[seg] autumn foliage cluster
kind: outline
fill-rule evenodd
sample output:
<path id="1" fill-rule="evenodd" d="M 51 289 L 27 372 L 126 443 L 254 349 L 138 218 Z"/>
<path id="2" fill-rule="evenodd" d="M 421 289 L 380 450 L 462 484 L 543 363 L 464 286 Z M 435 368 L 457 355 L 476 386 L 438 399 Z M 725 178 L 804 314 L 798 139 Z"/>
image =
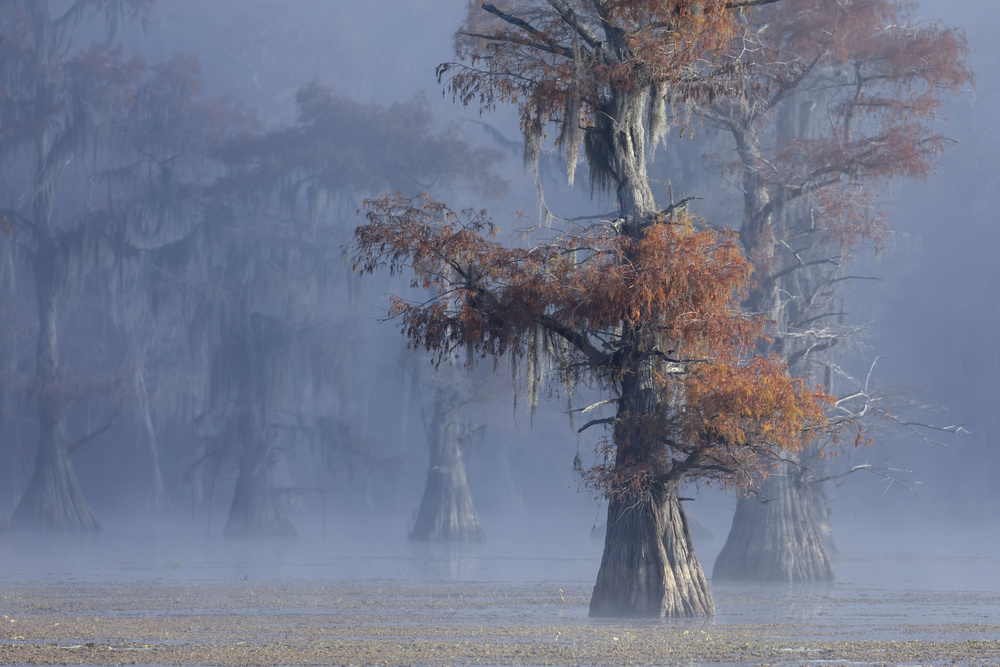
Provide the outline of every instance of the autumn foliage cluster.
<path id="1" fill-rule="evenodd" d="M 505 103 L 518 108 L 529 163 L 535 161 L 547 136 L 564 153 L 571 183 L 581 146 L 593 186 L 617 199 L 619 220 L 522 246 L 498 242 L 484 211 L 456 215 L 440 204 L 389 197 L 368 202 L 368 224 L 358 229 L 356 267 L 364 271 L 413 269 L 416 284 L 435 295 L 420 306 L 396 299 L 391 307 L 411 341 L 443 356 L 464 345 L 491 359 L 529 354 L 541 332 L 559 342 L 552 349 L 565 382 L 590 381 L 613 393 L 616 416 L 594 421 L 612 427 L 605 449 L 607 463 L 592 471 L 598 487 L 662 484 L 688 475 L 752 485 L 781 452 L 794 452 L 824 428 L 827 396 L 790 377 L 785 358 L 753 358 L 766 334 L 785 332 L 780 298 L 772 304 L 760 295 L 791 294 L 777 282 L 801 268 L 831 266 L 829 281 L 843 280 L 843 255 L 860 238 L 878 239 L 883 229 L 868 207 L 873 197 L 859 182 L 926 175 L 946 139 L 928 129 L 943 96 L 969 81 L 961 35 L 938 26 L 915 26 L 904 4 L 887 0 L 679 1 L 512 0 L 473 3 L 457 39 L 459 61 L 439 66 L 438 76 L 458 102 L 488 110 Z M 738 157 L 730 169 L 741 176 L 746 205 L 738 241 L 752 264 L 737 251 L 737 238 L 694 226 L 689 218 L 655 205 L 645 163 L 672 123 L 692 127 L 705 120 L 732 132 Z M 764 133 L 783 110 L 811 105 L 825 104 L 823 131 Z M 794 218 L 788 202 L 807 199 L 813 226 L 786 233 L 777 224 Z M 803 321 L 817 321 L 817 313 L 804 307 Z M 807 115 L 785 114 L 786 125 Z"/>
<path id="2" fill-rule="evenodd" d="M 599 466 L 590 473 L 592 484 L 606 492 L 691 476 L 749 485 L 767 458 L 800 448 L 824 423 L 825 394 L 791 378 L 777 358 L 747 359 L 761 330 L 762 320 L 742 315 L 739 305 L 749 286 L 752 272 L 730 233 L 695 227 L 690 219 L 658 219 L 637 238 L 606 225 L 528 246 L 501 243 L 484 211 L 453 212 L 439 202 L 407 199 L 397 195 L 366 201 L 368 223 L 357 229 L 354 268 L 367 274 L 385 268 L 394 273 L 413 271 L 413 285 L 432 292 L 430 301 L 415 304 L 396 296 L 391 312 L 413 345 L 435 352 L 439 361 L 466 347 L 482 358 L 524 357 L 540 329 L 558 342 L 562 351 L 557 371 L 565 382 L 584 382 L 623 397 L 641 374 L 642 390 L 656 395 L 652 410 L 630 410 L 621 397 L 617 416 L 601 422 L 615 425 L 616 436 L 607 440 L 608 446 L 629 453 L 614 466 Z M 620 439 L 638 430 L 642 446 L 622 448 Z"/>
<path id="3" fill-rule="evenodd" d="M 615 107 L 627 97 L 639 102 L 651 136 L 657 143 L 668 129 L 668 107 L 675 102 L 709 101 L 742 89 L 746 83 L 745 68 L 737 59 L 709 55 L 727 52 L 740 29 L 733 6 L 743 4 L 716 0 L 581 2 L 558 0 L 475 4 L 458 36 L 458 62 L 439 65 L 438 77 L 463 105 L 475 104 L 487 111 L 499 104 L 512 104 L 518 108 L 526 144 L 526 161 L 535 160 L 549 126 L 558 126 L 557 144 L 567 157 L 568 174 L 572 183 L 581 144 L 589 164 L 591 181 L 599 187 L 611 187 L 622 174 L 607 154 L 611 151 L 605 136 L 623 110 Z"/>
<path id="4" fill-rule="evenodd" d="M 912 3 L 889 0 L 854 0 L 845 3 L 820 0 L 788 0 L 755 9 L 731 50 L 744 64 L 749 82 L 745 95 L 728 96 L 698 107 L 697 114 L 733 135 L 739 158 L 731 165 L 744 175 L 744 187 L 753 201 L 744 221 L 746 249 L 763 262 L 769 238 L 759 237 L 790 202 L 810 198 L 811 215 L 821 219 L 820 227 L 830 233 L 822 239 L 810 234 L 808 244 L 849 247 L 866 238 L 879 243 L 887 230 L 879 213 L 873 186 L 895 179 L 926 179 L 949 140 L 935 127 L 944 101 L 971 83 L 967 44 L 962 32 L 933 21 L 918 20 Z"/>

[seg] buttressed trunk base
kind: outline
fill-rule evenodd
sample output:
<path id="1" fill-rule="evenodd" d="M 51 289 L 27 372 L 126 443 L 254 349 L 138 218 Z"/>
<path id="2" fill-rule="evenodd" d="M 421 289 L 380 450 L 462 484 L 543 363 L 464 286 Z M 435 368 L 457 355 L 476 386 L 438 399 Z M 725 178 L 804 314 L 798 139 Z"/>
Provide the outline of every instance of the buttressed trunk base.
<path id="1" fill-rule="evenodd" d="M 702 569 L 694 553 L 686 518 L 675 491 L 661 487 L 651 489 L 640 498 L 625 496 L 610 499 L 604 553 L 590 605 L 590 617 L 689 618 L 714 616 L 714 604 Z"/>
<path id="2" fill-rule="evenodd" d="M 38 451 L 31 479 L 27 488 L 11 518 L 11 527 L 18 529 L 36 529 L 56 531 L 100 531 L 100 525 L 81 492 L 73 468 L 69 453 L 60 441 L 61 422 L 54 419 L 43 423 Z"/>
<path id="3" fill-rule="evenodd" d="M 801 479 L 801 469 L 792 462 L 784 462 L 761 483 L 760 494 L 768 502 L 762 503 L 755 498 L 740 498 L 728 538 L 714 565 L 713 580 L 770 583 L 817 583 L 834 581 L 834 569 L 829 550 L 829 536 L 822 530 L 828 523 L 822 489 Z"/>
<path id="4" fill-rule="evenodd" d="M 245 474 L 241 474 L 237 480 L 235 492 L 224 534 L 227 537 L 296 537 L 296 531 L 286 513 L 279 503 L 274 490 L 271 486 L 266 470 Z"/>
<path id="5" fill-rule="evenodd" d="M 457 453 L 457 460 L 433 462 L 429 470 L 425 490 L 414 527 L 410 534 L 410 539 L 414 541 L 436 541 L 477 542 L 486 539 L 471 497 L 463 458 L 460 449 Z"/>
<path id="6" fill-rule="evenodd" d="M 425 489 L 415 523 L 409 537 L 413 541 L 438 542 L 478 542 L 486 539 L 470 493 L 463 447 L 463 443 L 467 436 L 462 413 L 463 402 L 460 395 L 453 389 L 439 388 L 436 392 L 433 416 L 428 431 L 428 441 L 431 457 Z"/>

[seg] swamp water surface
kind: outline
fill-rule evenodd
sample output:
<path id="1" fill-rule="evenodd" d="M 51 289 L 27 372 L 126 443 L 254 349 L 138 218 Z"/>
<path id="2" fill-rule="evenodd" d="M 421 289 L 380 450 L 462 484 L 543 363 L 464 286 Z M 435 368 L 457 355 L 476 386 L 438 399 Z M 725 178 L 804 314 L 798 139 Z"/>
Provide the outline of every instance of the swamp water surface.
<path id="1" fill-rule="evenodd" d="M 920 550 L 845 550 L 838 556 L 838 582 L 827 586 L 795 587 L 712 585 L 718 617 L 709 622 L 590 620 L 586 612 L 603 545 L 601 539 L 540 531 L 532 535 L 496 535 L 483 545 L 454 549 L 411 546 L 403 540 L 300 539 L 289 543 L 253 543 L 154 534 L 138 539 L 108 534 L 77 542 L 0 541 L 0 664 L 292 665 L 297 664 L 453 665 L 457 664 L 594 665 L 1000 665 L 1000 556 L 946 539 Z M 698 548 L 703 563 L 710 566 L 720 545 Z"/>

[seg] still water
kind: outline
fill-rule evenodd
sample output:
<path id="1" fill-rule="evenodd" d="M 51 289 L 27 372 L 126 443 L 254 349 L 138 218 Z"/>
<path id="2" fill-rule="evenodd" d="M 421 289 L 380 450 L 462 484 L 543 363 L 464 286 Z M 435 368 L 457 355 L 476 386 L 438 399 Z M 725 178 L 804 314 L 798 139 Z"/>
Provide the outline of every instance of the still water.
<path id="1" fill-rule="evenodd" d="M 545 522 L 494 531 L 484 544 L 453 548 L 410 544 L 391 530 L 365 534 L 360 527 L 307 535 L 290 542 L 228 541 L 192 530 L 151 530 L 141 534 L 107 531 L 94 538 L 70 540 L 0 540 L 0 616 L 16 617 L 34 636 L 6 626 L 2 641 L 62 651 L 61 655 L 34 656 L 32 662 L 103 662 L 111 659 L 80 654 L 116 639 L 126 647 L 145 637 L 143 647 L 221 646 L 233 639 L 226 623 L 241 619 L 233 628 L 259 624 L 262 637 L 278 626 L 298 628 L 288 636 L 304 642 L 315 632 L 361 645 L 337 644 L 344 653 L 321 653 L 319 659 L 381 658 L 387 632 L 405 653 L 383 659 L 414 664 L 454 664 L 495 646 L 521 646 L 540 663 L 615 663 L 619 658 L 644 664 L 993 664 L 1000 654 L 1000 562 L 987 525 L 924 526 L 922 531 L 887 528 L 846 540 L 837 557 L 837 582 L 822 586 L 712 585 L 718 615 L 710 622 L 602 621 L 587 618 L 587 605 L 604 546 L 600 535 Z M 92 616 L 166 623 L 193 618 L 216 617 L 213 634 L 186 636 L 182 627 L 173 634 L 158 625 L 126 626 L 106 635 L 60 634 L 51 628 Z M 708 570 L 722 541 L 702 537 L 696 549 Z M 309 653 L 290 653 L 257 660 L 266 664 L 305 662 Z M 493 652 L 493 664 L 532 663 L 531 657 Z M 197 659 L 228 664 L 221 658 L 171 654 L 163 662 L 188 662 Z M 895 662 L 894 646 L 917 646 Z M 434 649 L 417 647 L 430 638 L 439 640 Z M 148 643 L 153 635 L 170 640 Z"/>

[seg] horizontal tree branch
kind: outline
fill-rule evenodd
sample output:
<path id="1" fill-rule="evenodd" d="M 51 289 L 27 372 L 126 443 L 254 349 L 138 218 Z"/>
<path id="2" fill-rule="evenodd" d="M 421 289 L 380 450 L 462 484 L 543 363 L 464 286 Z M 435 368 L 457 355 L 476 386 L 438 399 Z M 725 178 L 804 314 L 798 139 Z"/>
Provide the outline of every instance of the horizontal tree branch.
<path id="1" fill-rule="evenodd" d="M 675 211 L 680 211 L 686 208 L 687 204 L 694 200 L 700 200 L 703 198 L 696 196 L 688 196 L 676 203 L 672 203 L 661 211 L 661 214 L 666 216 L 671 217 Z"/>
<path id="2" fill-rule="evenodd" d="M 770 4 L 774 4 L 782 0 L 742 0 L 740 1 L 736 1 L 728 2 L 725 6 L 726 9 L 739 9 Z"/>
<path id="3" fill-rule="evenodd" d="M 894 485 L 899 486 L 916 497 L 919 497 L 917 493 L 895 477 L 889 473 L 896 472 L 911 473 L 913 471 L 897 469 L 891 469 L 881 470 L 869 464 L 862 464 L 854 466 L 848 470 L 835 474 L 809 481 L 808 484 L 818 484 L 845 477 L 856 472 L 863 471 L 867 471 L 885 479 L 888 483 L 883 495 Z"/>
<path id="4" fill-rule="evenodd" d="M 613 399 L 608 399 L 597 402 L 585 408 L 574 410 L 572 411 L 575 412 L 585 413 L 598 407 L 609 404 L 617 403 L 619 399 L 617 398 L 611 398 Z"/>
<path id="5" fill-rule="evenodd" d="M 478 34 L 471 34 L 474 36 L 496 41 L 508 41 L 528 46 L 540 48 L 549 52 L 559 54 L 571 59 L 574 57 L 573 50 L 560 45 L 526 21 L 517 17 L 502 11 L 490 3 L 483 3 L 482 8 L 483 10 L 496 16 L 507 23 L 523 30 L 538 42 L 532 42 L 525 40 L 518 40 L 513 37 L 506 39 L 496 36 L 490 36 Z"/>
<path id="6" fill-rule="evenodd" d="M 483 39 L 491 41 L 497 41 L 517 44 L 532 48 L 539 49 L 551 53 L 564 56 L 568 58 L 572 58 L 573 54 L 571 49 L 553 44 L 550 40 L 544 42 L 532 41 L 525 38 L 514 35 L 490 35 L 481 33 L 465 32 L 464 31 L 459 34 L 471 37 Z"/>
<path id="7" fill-rule="evenodd" d="M 571 328 L 561 325 L 548 315 L 542 315 L 537 320 L 538 324 L 566 340 L 577 348 L 587 359 L 594 368 L 604 365 L 610 360 L 610 355 L 600 352 L 584 334 Z"/>
<path id="8" fill-rule="evenodd" d="M 580 22 L 574 11 L 565 0 L 548 0 L 548 2 L 562 17 L 565 22 L 577 32 L 592 49 L 597 50 L 601 47 L 602 42 L 593 31 Z"/>
<path id="9" fill-rule="evenodd" d="M 608 418 L 597 419 L 589 421 L 583 426 L 577 430 L 578 433 L 582 433 L 585 430 L 593 426 L 600 425 L 613 424 L 617 421 L 617 417 L 610 417 Z"/>

